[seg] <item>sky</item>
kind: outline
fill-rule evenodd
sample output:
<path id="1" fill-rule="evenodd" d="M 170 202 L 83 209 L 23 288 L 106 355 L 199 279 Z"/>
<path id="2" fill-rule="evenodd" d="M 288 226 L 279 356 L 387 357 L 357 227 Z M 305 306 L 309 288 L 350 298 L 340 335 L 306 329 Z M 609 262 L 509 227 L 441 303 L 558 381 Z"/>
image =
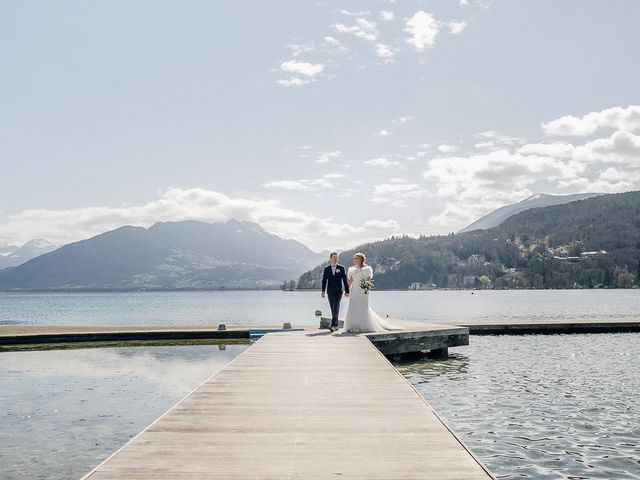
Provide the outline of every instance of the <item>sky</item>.
<path id="1" fill-rule="evenodd" d="M 619 192 L 640 189 L 640 28 L 640 2 L 633 0 L 496 0 L 242 1 L 0 1 L 0 242 L 19 244 L 38 237 L 63 245 L 125 225 L 149 226 L 158 221 L 193 219 L 216 222 L 233 218 L 256 222 L 272 233 L 301 241 L 314 250 L 344 248 L 393 235 L 444 234 L 455 231 L 497 208 L 539 193 Z"/>

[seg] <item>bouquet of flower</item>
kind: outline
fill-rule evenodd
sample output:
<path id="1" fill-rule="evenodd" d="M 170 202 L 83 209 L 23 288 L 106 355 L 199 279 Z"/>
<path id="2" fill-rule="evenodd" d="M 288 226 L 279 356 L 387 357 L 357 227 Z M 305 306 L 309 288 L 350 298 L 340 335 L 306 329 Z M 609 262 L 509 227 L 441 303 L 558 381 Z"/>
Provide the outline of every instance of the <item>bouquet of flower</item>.
<path id="1" fill-rule="evenodd" d="M 374 290 L 375 289 L 374 280 L 372 279 L 362 279 L 360 282 L 360 286 L 364 292 L 364 294 L 368 294 L 370 290 Z"/>

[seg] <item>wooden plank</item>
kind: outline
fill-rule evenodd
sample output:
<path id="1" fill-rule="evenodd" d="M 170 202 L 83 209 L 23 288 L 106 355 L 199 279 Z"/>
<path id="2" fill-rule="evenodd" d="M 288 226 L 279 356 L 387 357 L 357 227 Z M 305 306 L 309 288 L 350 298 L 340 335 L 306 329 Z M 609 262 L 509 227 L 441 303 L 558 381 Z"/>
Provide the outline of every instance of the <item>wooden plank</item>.
<path id="1" fill-rule="evenodd" d="M 372 479 L 484 479 L 492 477 L 413 388 L 373 346 L 365 336 L 331 334 L 318 331 L 301 333 L 269 334 L 256 343 L 85 477 L 89 479 L 188 479 L 323 479 L 327 478 Z"/>

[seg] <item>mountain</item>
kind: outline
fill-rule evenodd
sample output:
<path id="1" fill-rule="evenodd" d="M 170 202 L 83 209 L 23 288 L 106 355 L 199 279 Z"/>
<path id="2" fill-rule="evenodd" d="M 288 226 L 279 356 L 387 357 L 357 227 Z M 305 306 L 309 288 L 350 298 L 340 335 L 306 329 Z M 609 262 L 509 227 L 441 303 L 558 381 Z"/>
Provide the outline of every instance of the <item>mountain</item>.
<path id="1" fill-rule="evenodd" d="M 509 218 L 495 228 L 442 236 L 392 237 L 383 241 L 366 244 L 343 253 L 343 258 L 350 259 L 355 251 L 364 251 L 374 270 L 376 288 L 384 289 L 434 288 L 476 288 L 567 288 L 624 287 L 639 286 L 640 270 L 640 191 L 597 196 L 560 205 L 528 209 Z M 297 288 L 319 288 L 322 265 L 300 276 Z"/>
<path id="2" fill-rule="evenodd" d="M 10 245 L 5 241 L 0 244 L 0 270 L 9 267 L 20 265 L 31 259 L 52 251 L 58 248 L 55 244 L 43 239 L 35 239 L 27 242 L 20 247 Z"/>
<path id="3" fill-rule="evenodd" d="M 18 246 L 12 245 L 7 242 L 9 241 L 4 240 L 0 240 L 0 255 L 5 254 L 7 254 L 19 248 Z"/>
<path id="4" fill-rule="evenodd" d="M 267 232 L 255 223 L 231 220 L 225 223 L 208 223 L 196 221 L 166 222 L 157 223 L 148 228 L 125 226 L 85 240 L 66 245 L 54 251 L 31 260 L 21 265 L 0 271 L 0 290 L 21 290 L 78 289 L 95 290 L 265 288 L 275 288 L 287 279 L 294 278 L 323 258 L 297 241 L 283 239 Z"/>
<path id="5" fill-rule="evenodd" d="M 504 221 L 508 218 L 523 211 L 533 208 L 559 205 L 593 197 L 602 194 L 596 193 L 583 193 L 585 194 L 563 195 L 535 194 L 515 204 L 505 206 L 497 209 L 457 232 L 460 233 L 477 230 L 485 230 L 499 226 Z"/>

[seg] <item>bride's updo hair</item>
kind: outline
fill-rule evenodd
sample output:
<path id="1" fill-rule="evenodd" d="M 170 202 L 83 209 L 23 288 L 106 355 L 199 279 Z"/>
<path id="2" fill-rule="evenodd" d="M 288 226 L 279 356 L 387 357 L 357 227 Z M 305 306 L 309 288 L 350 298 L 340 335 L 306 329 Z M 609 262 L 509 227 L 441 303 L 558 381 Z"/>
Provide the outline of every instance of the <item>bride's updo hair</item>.
<path id="1" fill-rule="evenodd" d="M 354 254 L 354 258 L 360 258 L 362 262 L 362 265 L 365 265 L 366 263 L 366 255 L 363 253 L 359 252 Z"/>

